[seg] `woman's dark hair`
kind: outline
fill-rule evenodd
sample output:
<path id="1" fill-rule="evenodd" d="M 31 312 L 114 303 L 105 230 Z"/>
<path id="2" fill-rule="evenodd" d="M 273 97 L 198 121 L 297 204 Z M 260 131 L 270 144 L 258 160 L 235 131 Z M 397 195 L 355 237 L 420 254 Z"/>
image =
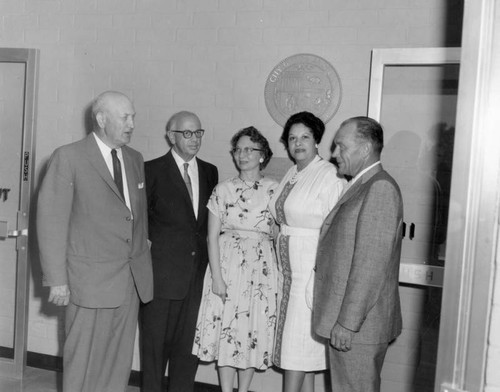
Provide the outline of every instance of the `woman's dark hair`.
<path id="1" fill-rule="evenodd" d="M 231 151 L 235 149 L 238 142 L 240 138 L 244 136 L 248 136 L 252 142 L 257 143 L 262 151 L 261 150 L 263 160 L 260 164 L 260 168 L 261 170 L 265 168 L 273 155 L 273 153 L 266 138 L 254 127 L 250 126 L 242 129 L 239 131 L 232 137 L 230 142 L 231 146 Z"/>
<path id="2" fill-rule="evenodd" d="M 322 120 L 311 113 L 306 111 L 304 111 L 292 115 L 287 121 L 285 125 L 281 136 L 280 141 L 288 150 L 288 138 L 291 127 L 296 124 L 302 124 L 309 129 L 312 133 L 316 143 L 318 144 L 320 143 L 325 130 L 325 125 Z"/>

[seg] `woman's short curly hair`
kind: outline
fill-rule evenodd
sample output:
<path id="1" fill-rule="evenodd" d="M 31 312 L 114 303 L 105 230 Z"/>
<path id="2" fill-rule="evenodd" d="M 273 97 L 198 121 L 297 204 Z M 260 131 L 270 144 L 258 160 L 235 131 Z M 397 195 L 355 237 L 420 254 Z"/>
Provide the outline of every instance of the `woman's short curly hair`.
<path id="1" fill-rule="evenodd" d="M 310 130 L 317 144 L 320 143 L 325 130 L 325 126 L 324 122 L 313 114 L 307 111 L 303 111 L 292 115 L 287 121 L 284 127 L 282 134 L 280 138 L 280 142 L 283 143 L 288 151 L 288 138 L 291 127 L 296 124 L 302 124 Z"/>
<path id="2" fill-rule="evenodd" d="M 230 142 L 231 146 L 231 152 L 235 149 L 238 142 L 240 138 L 244 136 L 248 136 L 252 142 L 259 144 L 259 148 L 263 150 L 262 153 L 263 162 L 260 163 L 260 168 L 261 170 L 265 168 L 271 159 L 273 155 L 273 153 L 270 147 L 267 139 L 254 127 L 250 126 L 240 130 L 232 137 Z"/>

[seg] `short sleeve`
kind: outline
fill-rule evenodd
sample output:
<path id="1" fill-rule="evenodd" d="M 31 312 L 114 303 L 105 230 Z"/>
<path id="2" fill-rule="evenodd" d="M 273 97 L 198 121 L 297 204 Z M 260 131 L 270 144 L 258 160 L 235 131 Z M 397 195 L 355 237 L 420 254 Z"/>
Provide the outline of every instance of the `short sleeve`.
<path id="1" fill-rule="evenodd" d="M 271 180 L 267 190 L 268 196 L 271 198 L 275 194 L 277 189 L 279 185 L 279 184 L 277 181 L 273 180 Z"/>
<path id="2" fill-rule="evenodd" d="M 209 210 L 211 212 L 222 220 L 223 216 L 223 204 L 222 193 L 223 193 L 221 188 L 222 184 L 218 184 L 214 188 L 210 197 L 207 204 L 207 207 Z"/>

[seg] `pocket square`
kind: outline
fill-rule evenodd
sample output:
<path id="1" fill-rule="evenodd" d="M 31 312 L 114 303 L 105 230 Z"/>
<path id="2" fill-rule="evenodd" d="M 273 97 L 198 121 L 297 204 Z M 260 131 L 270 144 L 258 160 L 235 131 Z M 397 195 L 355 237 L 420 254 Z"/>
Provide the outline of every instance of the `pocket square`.
<path id="1" fill-rule="evenodd" d="M 143 189 L 144 187 L 144 183 L 142 182 L 140 183 L 138 183 L 138 189 Z"/>

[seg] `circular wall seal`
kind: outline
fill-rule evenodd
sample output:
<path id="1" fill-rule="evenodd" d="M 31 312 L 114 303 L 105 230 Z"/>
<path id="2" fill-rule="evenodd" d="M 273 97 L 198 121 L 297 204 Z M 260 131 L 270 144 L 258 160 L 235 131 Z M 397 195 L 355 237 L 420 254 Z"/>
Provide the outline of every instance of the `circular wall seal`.
<path id="1" fill-rule="evenodd" d="M 341 99 L 341 84 L 339 76 L 333 66 L 323 58 L 312 54 L 297 54 L 287 58 L 279 63 L 272 71 L 267 79 L 265 87 L 265 101 L 267 109 L 271 116 L 279 125 L 283 126 L 291 115 L 301 111 L 309 111 L 321 119 L 325 124 L 332 118 L 339 108 Z"/>

